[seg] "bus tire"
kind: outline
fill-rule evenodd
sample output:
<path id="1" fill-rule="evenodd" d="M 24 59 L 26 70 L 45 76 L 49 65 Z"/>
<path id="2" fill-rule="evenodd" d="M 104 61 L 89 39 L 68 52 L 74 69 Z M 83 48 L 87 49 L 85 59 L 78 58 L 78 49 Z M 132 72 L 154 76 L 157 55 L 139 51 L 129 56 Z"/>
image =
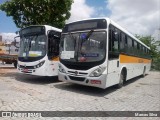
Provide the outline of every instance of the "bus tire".
<path id="1" fill-rule="evenodd" d="M 17 62 L 18 61 L 14 62 L 14 67 L 17 68 Z"/>
<path id="2" fill-rule="evenodd" d="M 146 66 L 144 66 L 143 72 L 142 76 L 145 77 L 146 73 Z"/>
<path id="3" fill-rule="evenodd" d="M 2 64 L 5 65 L 7 63 L 4 61 L 2 61 Z"/>
<path id="4" fill-rule="evenodd" d="M 117 84 L 117 88 L 119 88 L 123 87 L 123 86 L 125 79 L 125 74 L 123 69 L 120 75 L 119 83 Z"/>

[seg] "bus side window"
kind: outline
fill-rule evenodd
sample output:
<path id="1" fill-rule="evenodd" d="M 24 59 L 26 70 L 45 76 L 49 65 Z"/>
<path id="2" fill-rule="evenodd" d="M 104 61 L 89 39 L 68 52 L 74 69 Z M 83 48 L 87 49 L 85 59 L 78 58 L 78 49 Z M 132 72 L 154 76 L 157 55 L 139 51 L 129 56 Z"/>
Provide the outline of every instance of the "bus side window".
<path id="1" fill-rule="evenodd" d="M 128 54 L 132 54 L 132 40 L 128 35 L 127 37 L 128 49 L 128 51 L 127 49 Z"/>
<path id="2" fill-rule="evenodd" d="M 145 47 L 143 45 L 142 49 L 143 49 L 142 55 L 143 53 L 143 57 L 145 57 Z"/>
<path id="3" fill-rule="evenodd" d="M 132 38 L 132 45 L 131 50 L 131 54 L 134 55 L 134 40 Z"/>
<path id="4" fill-rule="evenodd" d="M 134 39 L 134 55 L 137 56 L 137 43 Z"/>
<path id="5" fill-rule="evenodd" d="M 118 31 L 113 31 L 112 34 L 113 34 L 113 38 L 111 39 L 113 39 L 112 50 L 114 52 L 118 52 L 119 48 L 119 35 Z"/>
<path id="6" fill-rule="evenodd" d="M 143 45 L 139 44 L 139 56 L 142 57 L 142 46 Z"/>
<path id="7" fill-rule="evenodd" d="M 126 40 L 125 34 L 121 32 L 120 41 L 120 48 L 121 52 L 125 52 L 125 43 L 126 45 L 125 40 L 126 42 L 125 38 Z"/>
<path id="8" fill-rule="evenodd" d="M 141 52 L 139 52 L 140 50 L 140 45 L 137 41 L 137 56 L 141 56 L 140 55 L 139 53 Z"/>
<path id="9" fill-rule="evenodd" d="M 115 28 L 111 26 L 110 25 L 109 34 L 109 59 L 112 59 L 120 57 L 119 56 L 119 31 Z"/>
<path id="10" fill-rule="evenodd" d="M 60 37 L 60 33 L 59 32 L 51 31 L 50 31 L 48 35 L 48 55 L 49 59 L 53 59 L 52 58 L 59 55 L 59 49 Z"/>

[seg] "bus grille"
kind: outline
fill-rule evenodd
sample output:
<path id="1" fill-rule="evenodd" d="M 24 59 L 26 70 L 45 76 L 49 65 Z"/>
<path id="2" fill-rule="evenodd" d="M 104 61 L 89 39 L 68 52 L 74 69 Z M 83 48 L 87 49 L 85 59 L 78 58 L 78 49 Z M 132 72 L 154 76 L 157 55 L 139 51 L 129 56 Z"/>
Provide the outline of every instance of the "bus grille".
<path id="1" fill-rule="evenodd" d="M 89 73 L 82 72 L 78 72 L 77 76 L 82 76 L 83 74 L 83 76 L 88 74 Z M 67 72 L 71 75 L 75 75 L 77 73 L 74 71 L 69 71 Z"/>
<path id="2" fill-rule="evenodd" d="M 34 69 L 34 66 L 24 66 L 20 65 L 19 68 L 28 69 Z"/>
<path id="3" fill-rule="evenodd" d="M 85 79 L 86 78 L 80 77 L 69 76 L 70 79 L 76 81 L 84 81 Z"/>
<path id="4" fill-rule="evenodd" d="M 87 70 L 93 67 L 93 65 L 92 67 L 89 63 L 87 67 L 87 64 L 86 66 L 78 65 L 67 64 L 63 64 L 68 68 L 70 69 L 83 70 Z"/>

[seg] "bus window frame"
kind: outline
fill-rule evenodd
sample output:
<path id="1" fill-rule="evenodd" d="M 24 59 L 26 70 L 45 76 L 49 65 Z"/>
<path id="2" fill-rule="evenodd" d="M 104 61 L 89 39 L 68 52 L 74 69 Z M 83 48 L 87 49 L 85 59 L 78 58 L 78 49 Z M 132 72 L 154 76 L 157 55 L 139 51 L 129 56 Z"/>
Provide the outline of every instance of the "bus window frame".
<path id="1" fill-rule="evenodd" d="M 118 59 L 119 58 L 120 50 L 120 33 L 119 29 L 117 29 L 114 25 L 110 24 L 108 28 L 109 28 L 108 33 L 108 59 L 110 60 L 114 59 Z M 113 44 L 115 44 L 113 38 L 113 34 L 114 36 L 116 32 L 116 35 L 118 35 L 117 39 L 119 40 L 117 40 L 118 44 L 118 50 L 117 48 L 115 52 L 115 48 L 113 51 Z"/>
<path id="2" fill-rule="evenodd" d="M 145 51 L 144 49 L 143 51 L 143 46 L 145 50 L 146 49 L 148 50 L 146 51 L 151 51 L 141 43 L 121 30 L 119 29 L 115 26 L 111 24 L 109 24 L 108 31 L 108 59 L 111 60 L 109 59 L 114 59 L 119 58 L 114 56 L 114 57 L 111 55 L 118 55 L 119 57 L 119 54 L 126 54 L 126 55 L 138 57 L 143 58 L 149 59 L 151 58 L 149 54 L 150 53 L 145 53 Z M 111 45 L 110 41 L 110 37 L 111 37 L 110 35 L 111 29 L 116 29 L 118 31 L 119 37 L 119 48 L 118 52 L 114 52 L 111 50 L 110 43 Z M 123 44 L 124 48 L 124 49 L 125 50 L 121 49 L 121 44 Z M 123 41 L 122 39 L 122 35 L 124 35 L 125 39 Z M 128 37 L 130 40 L 130 46 L 129 44 Z"/>

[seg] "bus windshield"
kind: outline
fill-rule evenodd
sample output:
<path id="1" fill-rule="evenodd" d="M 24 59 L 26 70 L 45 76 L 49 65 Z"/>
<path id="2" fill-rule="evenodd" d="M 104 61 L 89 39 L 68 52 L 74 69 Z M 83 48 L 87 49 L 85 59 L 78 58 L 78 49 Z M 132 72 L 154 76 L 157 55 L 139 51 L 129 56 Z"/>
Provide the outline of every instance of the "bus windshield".
<path id="1" fill-rule="evenodd" d="M 88 32 L 82 32 L 63 34 L 61 38 L 60 49 L 60 58 L 63 60 L 73 62 L 94 62 L 99 61 L 103 59 L 104 59 L 105 55 L 106 37 L 106 32 L 102 31 L 94 31 L 92 30 Z"/>
<path id="2" fill-rule="evenodd" d="M 46 39 L 47 39 L 45 35 L 43 34 L 44 35 L 40 34 L 28 34 L 30 35 L 26 35 L 21 37 L 20 44 L 19 57 L 26 57 L 24 58 L 31 57 L 38 57 L 45 56 L 46 52 Z"/>

